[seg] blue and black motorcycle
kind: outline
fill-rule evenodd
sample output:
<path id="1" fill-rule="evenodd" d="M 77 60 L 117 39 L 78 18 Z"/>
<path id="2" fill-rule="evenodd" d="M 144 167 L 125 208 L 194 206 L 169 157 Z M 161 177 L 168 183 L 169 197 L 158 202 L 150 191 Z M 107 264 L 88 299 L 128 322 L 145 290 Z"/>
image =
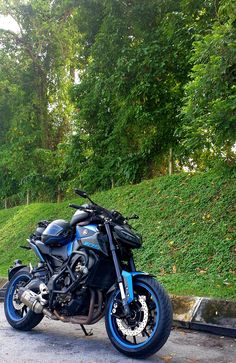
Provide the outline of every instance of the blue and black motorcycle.
<path id="1" fill-rule="evenodd" d="M 89 334 L 83 325 L 96 324 L 104 315 L 107 333 L 112 344 L 122 353 L 130 357 L 139 358 L 144 358 L 153 354 L 161 348 L 169 337 L 172 323 L 172 310 L 169 298 L 163 288 L 152 276 L 147 273 L 136 271 L 132 253 L 132 249 L 141 247 L 141 238 L 127 222 L 131 219 L 139 218 L 135 215 L 126 218 L 116 211 L 110 211 L 98 205 L 92 201 L 86 192 L 76 189 L 76 193 L 81 197 L 88 198 L 91 204 L 78 205 L 70 204 L 76 211 L 69 223 L 60 219 L 52 222 L 44 221 L 39 222 L 35 232 L 28 240 L 29 246 L 21 246 L 27 249 L 33 249 L 40 261 L 36 267 L 22 265 L 20 261 L 15 261 L 15 265 L 9 271 L 9 283 L 5 296 L 5 315 L 10 325 L 16 329 L 27 331 L 37 326 L 45 315 L 51 319 L 80 324 L 85 334 Z"/>

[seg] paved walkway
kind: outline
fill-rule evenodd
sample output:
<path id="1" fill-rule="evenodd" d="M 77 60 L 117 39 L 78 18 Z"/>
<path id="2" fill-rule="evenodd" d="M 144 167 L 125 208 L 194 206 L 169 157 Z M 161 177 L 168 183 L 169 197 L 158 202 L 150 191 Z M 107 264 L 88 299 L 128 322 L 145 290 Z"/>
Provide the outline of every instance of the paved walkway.
<path id="1" fill-rule="evenodd" d="M 106 334 L 104 323 L 100 322 L 93 326 L 94 335 L 90 337 L 85 337 L 79 326 L 52 321 L 45 318 L 35 329 L 30 332 L 20 332 L 11 328 L 6 321 L 3 310 L 3 304 L 0 304 L 0 363 L 60 363 L 64 362 L 69 363 L 109 363 L 140 362 L 140 361 L 129 359 L 122 355 L 113 348 Z M 236 363 L 236 339 L 216 336 L 192 331 L 177 329 L 179 330 L 173 330 L 167 343 L 160 351 L 144 362 L 151 362 L 162 363 L 166 362 L 177 363 Z"/>

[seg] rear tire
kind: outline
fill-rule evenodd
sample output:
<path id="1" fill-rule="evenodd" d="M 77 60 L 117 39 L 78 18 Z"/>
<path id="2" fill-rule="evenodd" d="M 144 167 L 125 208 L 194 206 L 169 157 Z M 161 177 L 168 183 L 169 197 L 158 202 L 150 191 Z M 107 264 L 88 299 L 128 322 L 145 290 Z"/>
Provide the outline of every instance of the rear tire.
<path id="1" fill-rule="evenodd" d="M 114 292 L 110 297 L 107 304 L 105 319 L 107 333 L 111 342 L 117 350 L 129 357 L 138 358 L 145 358 L 152 355 L 162 348 L 169 337 L 172 325 L 172 306 L 169 298 L 163 287 L 153 278 L 149 276 L 141 276 L 134 278 L 133 286 L 136 291 L 141 288 L 143 295 L 146 288 L 147 295 L 152 296 L 152 300 L 149 298 L 156 307 L 157 313 L 155 310 L 155 325 L 151 334 L 144 342 L 139 343 L 135 340 L 140 336 L 143 335 L 146 330 L 146 328 L 134 339 L 134 343 L 130 342 L 125 334 L 120 331 L 120 328 L 116 322 L 119 321 L 112 314 L 114 299 L 119 295 L 119 291 Z M 148 312 L 149 318 L 151 315 L 151 309 Z"/>
<path id="2" fill-rule="evenodd" d="M 18 330 L 27 331 L 31 330 L 35 327 L 40 323 L 44 316 L 43 314 L 37 314 L 27 307 L 19 302 L 17 302 L 15 297 L 17 292 L 17 287 L 25 285 L 31 280 L 32 276 L 29 272 L 24 270 L 20 270 L 13 276 L 9 283 L 5 294 L 4 303 L 4 309 L 6 318 L 9 324 L 14 328 Z"/>

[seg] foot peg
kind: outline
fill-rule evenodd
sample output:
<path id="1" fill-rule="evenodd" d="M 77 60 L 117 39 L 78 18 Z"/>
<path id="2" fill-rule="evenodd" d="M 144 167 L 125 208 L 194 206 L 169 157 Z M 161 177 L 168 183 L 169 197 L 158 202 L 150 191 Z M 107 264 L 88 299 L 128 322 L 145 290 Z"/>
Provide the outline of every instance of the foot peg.
<path id="1" fill-rule="evenodd" d="M 84 326 L 85 325 L 80 324 L 81 327 L 86 337 L 87 336 L 92 336 L 93 334 L 93 330 L 92 329 L 89 331 L 86 330 Z"/>

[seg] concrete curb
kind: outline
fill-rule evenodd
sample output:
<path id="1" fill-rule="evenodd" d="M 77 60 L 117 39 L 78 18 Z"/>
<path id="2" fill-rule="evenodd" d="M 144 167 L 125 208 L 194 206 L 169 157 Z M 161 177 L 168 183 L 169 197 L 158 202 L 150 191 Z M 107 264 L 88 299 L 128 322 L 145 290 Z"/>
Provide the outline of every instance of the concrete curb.
<path id="1" fill-rule="evenodd" d="M 174 314 L 173 313 L 174 326 L 203 331 L 210 332 L 215 334 L 228 336 L 236 338 L 236 300 L 226 300 L 202 297 L 177 296 L 173 295 L 171 297 Z"/>
<path id="2" fill-rule="evenodd" d="M 4 299 L 5 292 L 8 284 L 8 279 L 4 278 L 1 278 L 0 276 L 0 301 L 3 301 Z"/>
<path id="3" fill-rule="evenodd" d="M 9 279 L 5 278 L 0 277 L 0 288 L 1 288 L 9 281 L 7 280 Z"/>
<path id="4" fill-rule="evenodd" d="M 236 300 L 226 300 L 203 297 L 181 296 L 171 295 L 170 297 L 172 302 L 173 310 L 173 324 L 174 326 L 213 333 L 218 335 L 222 335 L 236 338 Z M 4 301 L 4 295 L 8 284 L 8 280 L 0 277 L 0 301 Z"/>

